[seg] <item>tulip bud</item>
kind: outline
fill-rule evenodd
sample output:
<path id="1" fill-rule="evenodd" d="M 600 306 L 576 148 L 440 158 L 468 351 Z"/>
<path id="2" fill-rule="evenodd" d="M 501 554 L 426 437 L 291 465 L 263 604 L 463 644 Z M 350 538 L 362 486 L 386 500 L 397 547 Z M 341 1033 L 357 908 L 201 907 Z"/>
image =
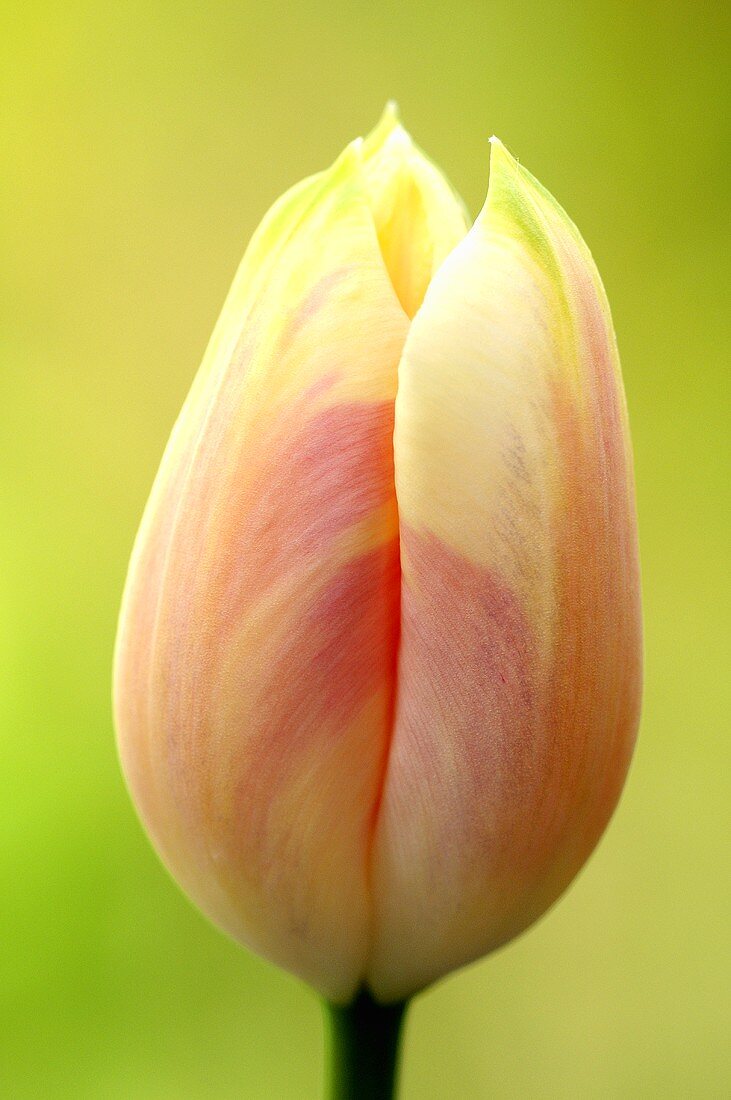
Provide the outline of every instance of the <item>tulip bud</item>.
<path id="1" fill-rule="evenodd" d="M 134 549 L 122 608 L 115 664 L 115 710 L 122 764 L 137 808 L 165 864 L 198 905 L 236 939 L 308 981 L 336 1003 L 347 1003 L 364 983 L 381 1002 L 397 1001 L 514 937 L 546 910 L 574 877 L 598 840 L 620 794 L 637 728 L 641 675 L 639 587 L 631 457 L 620 371 L 608 306 L 592 258 L 574 226 L 547 192 L 493 139 L 488 200 L 470 231 L 460 202 L 389 111 L 370 137 L 349 146 L 330 170 L 300 183 L 273 206 L 249 246 L 161 465 Z"/>

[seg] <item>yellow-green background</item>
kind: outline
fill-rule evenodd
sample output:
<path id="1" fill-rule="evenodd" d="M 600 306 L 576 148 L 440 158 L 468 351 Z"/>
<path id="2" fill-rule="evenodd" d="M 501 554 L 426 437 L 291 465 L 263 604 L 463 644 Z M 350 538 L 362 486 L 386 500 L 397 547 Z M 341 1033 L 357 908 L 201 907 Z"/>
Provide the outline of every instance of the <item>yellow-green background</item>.
<path id="1" fill-rule="evenodd" d="M 315 1097 L 321 1084 L 321 1024 L 317 1001 L 306 988 L 239 949 L 206 924 L 162 871 L 134 816 L 118 771 L 110 715 L 110 659 L 119 597 L 131 542 L 159 457 L 248 237 L 269 204 L 293 182 L 329 163 L 349 139 L 371 127 L 388 96 L 398 98 L 406 124 L 477 211 L 486 187 L 488 135 L 495 131 L 565 205 L 594 251 L 612 303 L 623 359 L 636 451 L 646 618 L 646 697 L 638 752 L 618 814 L 588 868 L 553 912 L 519 942 L 420 997 L 410 1018 L 404 1072 L 405 1098 L 721 1098 L 729 1095 L 729 752 L 728 407 L 726 96 L 729 38 L 723 4 L 708 2 L 433 2 L 179 2 L 22 3 L 13 1 L 2 17 L 2 320 L 0 425 L 0 1096 L 146 1099 Z"/>

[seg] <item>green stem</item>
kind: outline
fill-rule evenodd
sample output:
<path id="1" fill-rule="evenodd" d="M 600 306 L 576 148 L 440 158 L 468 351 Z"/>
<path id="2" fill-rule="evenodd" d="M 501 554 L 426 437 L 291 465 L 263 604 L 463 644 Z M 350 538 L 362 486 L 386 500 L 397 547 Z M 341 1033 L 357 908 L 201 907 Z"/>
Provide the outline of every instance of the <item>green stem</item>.
<path id="1" fill-rule="evenodd" d="M 396 1091 L 399 1054 L 399 1043 L 407 1002 L 385 1005 L 377 1004 L 364 989 L 348 1006 L 326 1005 L 330 1023 L 330 1061 L 329 1100 L 392 1100 Z"/>

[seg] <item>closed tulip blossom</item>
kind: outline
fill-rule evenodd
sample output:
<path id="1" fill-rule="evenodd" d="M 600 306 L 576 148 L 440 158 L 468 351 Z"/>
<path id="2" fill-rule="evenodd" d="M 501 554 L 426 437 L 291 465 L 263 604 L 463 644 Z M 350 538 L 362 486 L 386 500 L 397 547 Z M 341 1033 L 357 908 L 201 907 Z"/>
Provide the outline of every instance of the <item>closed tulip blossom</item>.
<path id="1" fill-rule="evenodd" d="M 487 201 L 473 226 L 443 174 L 416 148 L 390 108 L 372 134 L 349 145 L 331 168 L 298 184 L 274 205 L 253 237 L 164 455 L 134 548 L 122 608 L 115 663 L 115 713 L 122 764 L 137 810 L 166 866 L 196 904 L 235 939 L 312 984 L 340 1012 L 376 1018 L 429 984 L 511 940 L 545 912 L 573 879 L 599 840 L 623 787 L 637 728 L 641 682 L 641 630 L 636 522 L 627 417 L 613 327 L 600 277 L 579 232 L 550 194 L 493 138 Z M 340 1083 L 341 1095 L 381 1095 L 376 1087 Z"/>

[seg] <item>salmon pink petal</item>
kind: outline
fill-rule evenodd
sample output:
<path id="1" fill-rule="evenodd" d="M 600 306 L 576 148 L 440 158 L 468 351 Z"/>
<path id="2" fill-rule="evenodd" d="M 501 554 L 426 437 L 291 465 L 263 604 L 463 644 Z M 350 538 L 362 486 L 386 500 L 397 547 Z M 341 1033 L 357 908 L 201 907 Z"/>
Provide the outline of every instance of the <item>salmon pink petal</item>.
<path id="1" fill-rule="evenodd" d="M 207 357 L 165 456 L 133 558 L 121 621 L 116 667 L 116 709 L 123 766 L 143 818 L 171 872 L 209 916 L 239 939 L 309 980 L 335 999 L 350 996 L 364 968 L 369 916 L 366 861 L 374 799 L 380 782 L 393 690 L 393 655 L 398 616 L 398 544 L 391 441 L 397 365 L 408 325 L 382 261 L 356 147 L 350 147 L 331 171 L 299 187 L 271 213 L 245 261 Z"/>

